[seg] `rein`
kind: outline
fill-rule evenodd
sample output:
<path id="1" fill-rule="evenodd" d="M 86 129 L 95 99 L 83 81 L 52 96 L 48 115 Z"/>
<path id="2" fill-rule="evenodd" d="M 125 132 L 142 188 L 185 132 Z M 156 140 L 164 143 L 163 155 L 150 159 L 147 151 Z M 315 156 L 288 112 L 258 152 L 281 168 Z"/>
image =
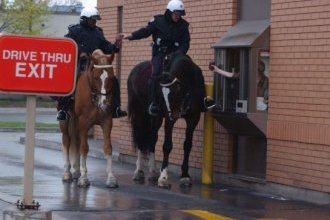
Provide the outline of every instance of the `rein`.
<path id="1" fill-rule="evenodd" d="M 167 98 L 170 92 L 170 87 L 177 83 L 181 84 L 184 87 L 188 87 L 180 81 L 176 76 L 171 82 L 167 83 L 159 83 L 159 84 L 162 88 L 162 92 L 164 99 L 167 110 L 168 115 L 171 121 L 172 119 L 173 121 L 172 113 L 172 109 L 171 111 L 170 104 L 168 98 Z M 188 97 L 189 99 L 189 93 L 186 93 L 185 97 L 180 104 L 180 115 L 186 111 L 185 108 L 185 102 L 186 104 Z"/>
<path id="2" fill-rule="evenodd" d="M 92 102 L 96 104 L 96 106 L 98 106 L 97 103 L 100 98 L 101 97 L 103 96 L 108 97 L 112 95 L 112 92 L 110 91 L 106 93 L 104 93 L 97 91 L 91 83 L 89 77 L 88 78 L 88 82 L 91 89 L 92 101 Z M 99 65 L 95 64 L 92 66 L 96 69 L 102 69 L 111 68 L 114 66 L 112 65 L 107 64 L 105 65 Z M 106 99 L 108 99 L 107 97 Z"/>
<path id="3" fill-rule="evenodd" d="M 108 65 L 110 64 L 104 65 L 100 65 L 94 64 L 93 67 L 97 69 L 100 69 L 111 68 L 114 66 L 112 65 Z M 98 95 L 105 96 L 110 95 L 111 93 L 111 91 L 110 91 L 107 93 L 98 92 L 92 91 L 91 93 L 94 97 Z"/>
<path id="4" fill-rule="evenodd" d="M 178 81 L 179 83 L 180 81 L 176 78 L 174 78 L 174 80 L 168 83 L 160 83 L 160 86 L 163 87 L 170 87 L 171 86 Z"/>

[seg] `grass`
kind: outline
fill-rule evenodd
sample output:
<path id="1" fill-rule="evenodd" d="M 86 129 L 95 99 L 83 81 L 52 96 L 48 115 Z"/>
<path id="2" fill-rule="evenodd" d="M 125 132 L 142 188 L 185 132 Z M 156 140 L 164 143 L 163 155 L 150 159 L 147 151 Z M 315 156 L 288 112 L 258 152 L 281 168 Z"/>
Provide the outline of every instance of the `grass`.
<path id="1" fill-rule="evenodd" d="M 0 128 L 18 129 L 25 129 L 26 125 L 26 123 L 24 122 L 1 122 L 0 120 Z M 35 126 L 36 129 L 58 129 L 59 127 L 59 125 L 58 124 L 40 123 L 36 123 Z"/>
<path id="2" fill-rule="evenodd" d="M 25 108 L 26 106 L 26 100 L 22 99 L 13 100 L 9 99 L 0 99 L 0 108 L 17 108 L 21 107 Z M 26 127 L 26 123 L 24 122 L 6 122 L 0 121 L 0 128 L 11 129 L 25 129 Z M 56 108 L 56 101 L 54 101 L 50 99 L 37 99 L 36 104 L 37 107 L 42 108 Z M 46 129 L 44 130 L 51 129 L 58 129 L 60 125 L 56 124 L 48 123 L 42 123 L 36 122 L 35 127 L 37 129 Z"/>

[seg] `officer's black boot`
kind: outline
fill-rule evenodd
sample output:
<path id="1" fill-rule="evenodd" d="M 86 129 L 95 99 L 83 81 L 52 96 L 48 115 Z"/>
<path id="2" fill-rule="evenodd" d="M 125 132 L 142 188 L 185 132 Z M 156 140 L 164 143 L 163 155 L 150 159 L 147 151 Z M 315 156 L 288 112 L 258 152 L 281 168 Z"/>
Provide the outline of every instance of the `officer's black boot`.
<path id="1" fill-rule="evenodd" d="M 71 96 L 66 96 L 59 99 L 59 108 L 60 108 L 57 114 L 57 120 L 60 121 L 65 121 L 67 118 L 67 111 L 69 110 L 71 101 Z"/>
<path id="2" fill-rule="evenodd" d="M 153 116 L 157 116 L 159 113 L 159 107 L 156 92 L 156 79 L 152 77 L 151 82 L 149 89 L 149 92 L 151 100 L 151 103 L 148 109 L 148 113 Z"/>
<path id="3" fill-rule="evenodd" d="M 212 97 L 208 96 L 206 96 L 205 87 L 203 84 L 201 87 L 201 95 L 202 93 L 201 100 L 201 111 L 204 112 L 205 112 L 215 107 L 215 103 Z"/>
<path id="4" fill-rule="evenodd" d="M 207 97 L 204 97 L 203 103 L 202 112 L 205 112 L 213 108 L 214 106 L 215 108 L 215 103 L 213 99 L 209 96 L 205 96 Z"/>
<path id="5" fill-rule="evenodd" d="M 113 83 L 113 90 L 112 88 L 113 96 L 113 104 L 114 106 L 112 114 L 113 118 L 117 118 L 127 116 L 127 112 L 122 110 L 121 111 L 120 104 L 121 106 L 120 91 L 119 84 L 117 79 L 115 76 Z"/>

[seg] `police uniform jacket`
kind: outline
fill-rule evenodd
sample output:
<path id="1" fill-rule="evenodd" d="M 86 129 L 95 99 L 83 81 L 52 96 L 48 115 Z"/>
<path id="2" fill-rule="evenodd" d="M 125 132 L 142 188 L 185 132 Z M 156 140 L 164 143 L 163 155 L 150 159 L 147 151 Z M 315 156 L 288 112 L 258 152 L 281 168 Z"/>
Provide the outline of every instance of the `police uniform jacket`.
<path id="1" fill-rule="evenodd" d="M 69 26 L 68 31 L 68 33 L 64 36 L 70 38 L 71 38 L 77 43 L 78 47 L 79 53 L 84 52 L 88 54 L 90 54 L 96 49 L 100 49 L 106 54 L 110 54 L 113 52 L 118 52 L 119 48 L 114 44 L 105 39 L 103 32 L 103 30 L 99 27 L 90 28 L 82 22 L 79 24 Z"/>
<path id="2" fill-rule="evenodd" d="M 151 34 L 153 41 L 153 56 L 159 53 L 168 53 L 173 52 L 179 50 L 184 54 L 186 54 L 189 48 L 190 44 L 189 23 L 182 18 L 177 22 L 173 22 L 171 18 L 171 13 L 168 9 L 164 15 L 157 15 L 149 22 L 147 26 L 140 29 L 132 33 L 130 40 L 136 40 L 149 37 Z"/>

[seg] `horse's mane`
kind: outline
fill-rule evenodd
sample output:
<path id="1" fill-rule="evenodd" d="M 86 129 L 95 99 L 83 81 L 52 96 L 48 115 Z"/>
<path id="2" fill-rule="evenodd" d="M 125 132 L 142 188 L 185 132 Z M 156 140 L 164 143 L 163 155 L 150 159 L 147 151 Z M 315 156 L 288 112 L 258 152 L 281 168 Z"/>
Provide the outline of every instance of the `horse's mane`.
<path id="1" fill-rule="evenodd" d="M 171 54 L 170 54 L 167 61 L 168 62 L 166 67 L 168 72 L 172 75 L 179 76 L 180 74 L 183 81 L 187 81 L 187 84 L 191 85 L 193 89 L 193 87 L 198 84 L 196 80 L 200 80 L 200 76 L 202 75 L 202 71 L 200 67 L 194 63 L 194 62 L 190 56 L 186 54 L 184 54 L 180 52 L 175 52 Z"/>

